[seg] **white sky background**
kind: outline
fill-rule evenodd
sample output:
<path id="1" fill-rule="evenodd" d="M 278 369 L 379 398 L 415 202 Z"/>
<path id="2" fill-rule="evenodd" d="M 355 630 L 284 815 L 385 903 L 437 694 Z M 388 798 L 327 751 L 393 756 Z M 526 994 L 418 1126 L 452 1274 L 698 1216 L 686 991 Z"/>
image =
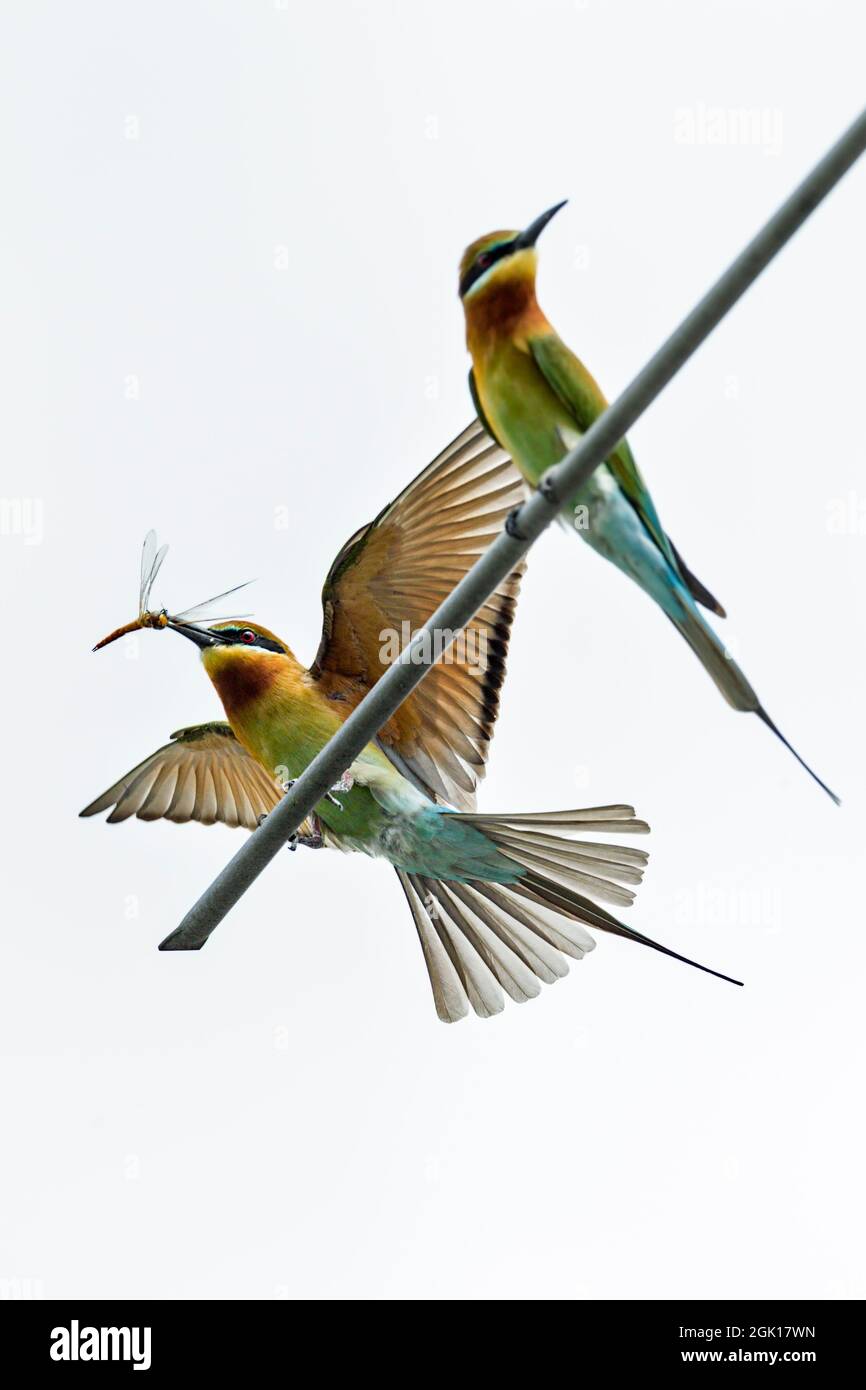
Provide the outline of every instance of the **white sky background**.
<path id="1" fill-rule="evenodd" d="M 837 811 L 756 720 L 730 712 L 667 621 L 636 588 L 569 536 L 549 535 L 537 546 L 524 587 L 483 809 L 525 810 L 630 800 L 653 825 L 651 867 L 629 920 L 641 929 L 748 982 L 742 992 L 610 937 L 558 986 L 488 1022 L 437 1023 L 412 922 L 391 869 L 360 856 L 282 855 L 200 954 L 159 956 L 155 948 L 241 841 L 226 829 L 76 820 L 78 809 L 182 725 L 221 713 L 190 644 L 156 635 L 91 656 L 92 642 L 134 614 L 140 539 L 151 525 L 172 548 L 154 597 L 177 609 L 254 575 L 253 611 L 310 660 L 318 641 L 320 583 L 337 548 L 471 418 L 455 262 L 469 239 L 571 198 L 541 243 L 540 298 L 556 326 L 614 395 L 860 108 L 866 23 L 858 3 L 567 2 L 39 4 L 4 6 L 2 61 L 3 496 L 42 502 L 43 534 L 0 536 L 4 632 L 4 925 L 0 938 L 1 1278 L 55 1296 L 579 1297 L 862 1296 L 863 873 L 866 513 L 862 411 L 866 162 L 853 172 L 635 429 L 631 439 L 673 540 L 729 610 L 728 639 L 777 722 L 845 800 Z M 712 107 L 763 111 L 764 138 L 748 145 L 702 142 Z M 695 143 L 676 139 L 683 108 L 695 117 Z"/>

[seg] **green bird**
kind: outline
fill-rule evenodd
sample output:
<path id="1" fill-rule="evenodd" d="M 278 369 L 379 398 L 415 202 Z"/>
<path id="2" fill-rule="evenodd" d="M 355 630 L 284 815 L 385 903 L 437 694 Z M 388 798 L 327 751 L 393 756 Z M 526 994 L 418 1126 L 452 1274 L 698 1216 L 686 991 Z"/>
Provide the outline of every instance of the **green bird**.
<path id="1" fill-rule="evenodd" d="M 488 433 L 508 452 L 529 485 L 537 486 L 547 470 L 561 461 L 608 405 L 599 387 L 577 356 L 561 340 L 539 306 L 536 295 L 537 238 L 564 203 L 558 203 L 522 231 L 497 231 L 477 239 L 465 250 L 460 266 L 459 291 L 465 315 L 467 345 L 472 359 L 469 384 L 476 410 Z M 722 618 L 726 611 L 690 570 L 663 528 L 654 502 L 625 438 L 573 498 L 564 503 L 561 519 L 593 548 L 637 583 L 660 607 L 688 643 L 732 708 L 757 714 L 823 789 L 838 805 L 839 799 L 801 758 L 770 717 L 750 683 L 696 605 L 700 604 Z"/>
<path id="2" fill-rule="evenodd" d="M 489 600 L 317 808 L 294 842 L 370 854 L 394 865 L 419 936 L 439 1018 L 454 1022 L 472 1009 L 483 1018 L 502 1010 L 505 995 L 520 1003 L 568 972 L 565 957 L 579 959 L 595 945 L 587 927 L 616 934 L 697 965 L 624 924 L 600 903 L 629 906 L 648 857 L 642 850 L 584 837 L 647 831 L 627 804 L 536 814 L 479 814 L 474 810 L 477 781 L 483 776 L 495 720 L 522 568 L 518 568 Z M 408 633 L 420 627 L 495 536 L 522 494 L 522 483 L 505 455 L 476 424 L 464 433 L 371 523 L 356 533 L 339 552 L 324 583 L 322 639 L 314 662 L 307 668 L 275 633 L 241 618 L 202 624 L 204 606 L 176 615 L 150 609 L 150 593 L 162 556 L 151 533 L 146 543 L 138 619 L 104 639 L 102 646 L 131 628 L 176 631 L 196 646 L 228 720 L 186 727 L 84 809 L 84 817 L 110 810 L 108 820 L 194 820 L 255 828 L 392 662 Z"/>

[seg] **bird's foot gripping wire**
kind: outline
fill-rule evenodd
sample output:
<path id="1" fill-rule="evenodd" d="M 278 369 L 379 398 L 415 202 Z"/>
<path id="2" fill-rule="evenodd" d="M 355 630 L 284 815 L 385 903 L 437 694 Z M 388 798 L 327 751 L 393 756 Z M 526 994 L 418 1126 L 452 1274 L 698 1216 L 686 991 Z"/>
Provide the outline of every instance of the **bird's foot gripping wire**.
<path id="1" fill-rule="evenodd" d="M 314 813 L 308 818 L 313 828 L 311 834 L 299 834 L 296 830 L 287 839 L 287 848 L 291 851 L 295 851 L 299 845 L 311 849 L 316 849 L 324 847 L 324 841 L 319 820 Z M 284 793 L 288 792 L 294 784 L 294 778 L 280 784 Z M 268 812 L 259 815 L 257 819 L 257 826 L 261 826 L 268 817 Z"/>
<path id="2" fill-rule="evenodd" d="M 313 826 L 313 833 L 306 835 L 293 832 L 287 839 L 287 848 L 293 852 L 299 846 L 315 849 L 323 847 L 324 841 L 318 816 L 311 814 L 310 819 Z M 346 793 L 352 790 L 355 781 L 350 772 L 345 772 L 340 778 L 325 794 L 324 798 L 342 811 L 343 803 L 333 794 L 337 792 Z M 280 785 L 284 794 L 291 789 L 296 779 L 282 780 Z M 267 818 L 268 812 L 258 815 L 257 825 L 261 826 Z"/>
<path id="3" fill-rule="evenodd" d="M 342 811 L 344 805 L 332 793 L 339 792 L 346 793 L 352 790 L 354 783 L 354 779 L 348 771 L 343 773 L 338 782 L 333 785 L 325 795 L 325 799 L 329 801 Z"/>
<path id="4" fill-rule="evenodd" d="M 294 831 L 287 839 L 286 845 L 290 851 L 294 851 L 300 846 L 312 849 L 318 849 L 324 847 L 324 840 L 317 821 L 315 821 L 315 828 L 313 833 L 308 835 L 302 835 Z M 267 818 L 268 813 L 263 813 L 258 818 L 257 823 L 260 827 Z"/>
<path id="5" fill-rule="evenodd" d="M 549 472 L 542 477 L 538 489 L 544 498 L 553 506 L 558 507 L 561 500 L 554 482 Z"/>
<path id="6" fill-rule="evenodd" d="M 510 511 L 505 522 L 505 529 L 508 535 L 513 539 L 521 541 L 528 539 L 520 529 L 519 524 L 519 520 L 521 508 L 518 506 Z"/>
<path id="7" fill-rule="evenodd" d="M 288 848 L 293 851 L 300 845 L 300 846 L 312 849 L 319 849 L 324 847 L 324 840 L 317 821 L 315 821 L 315 828 L 314 833 L 307 835 L 302 835 L 296 832 L 288 840 Z"/>

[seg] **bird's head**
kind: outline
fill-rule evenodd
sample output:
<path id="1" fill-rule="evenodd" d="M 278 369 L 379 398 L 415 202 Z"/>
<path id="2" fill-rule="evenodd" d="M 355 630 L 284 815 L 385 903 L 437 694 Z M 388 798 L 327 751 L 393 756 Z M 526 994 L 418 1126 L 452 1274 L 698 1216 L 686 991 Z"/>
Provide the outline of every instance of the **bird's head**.
<path id="1" fill-rule="evenodd" d="M 203 664 L 229 716 L 266 694 L 295 668 L 296 663 L 287 645 L 267 628 L 244 620 L 229 620 L 204 627 L 169 618 L 168 628 L 186 637 L 200 649 Z"/>
<path id="2" fill-rule="evenodd" d="M 471 303 L 485 297 L 490 292 L 521 282 L 533 285 L 537 266 L 536 242 L 551 218 L 566 204 L 562 202 L 544 212 L 522 231 L 501 231 L 489 233 L 473 242 L 465 251 L 461 260 L 459 274 L 459 293 L 468 311 Z"/>
<path id="3" fill-rule="evenodd" d="M 257 660 L 261 653 L 277 654 L 284 656 L 288 654 L 288 647 L 269 630 L 248 620 L 232 619 L 204 626 L 168 616 L 164 626 L 190 639 L 203 652 L 206 663 L 209 655 L 219 653 L 222 660 L 244 659 L 250 656 Z"/>

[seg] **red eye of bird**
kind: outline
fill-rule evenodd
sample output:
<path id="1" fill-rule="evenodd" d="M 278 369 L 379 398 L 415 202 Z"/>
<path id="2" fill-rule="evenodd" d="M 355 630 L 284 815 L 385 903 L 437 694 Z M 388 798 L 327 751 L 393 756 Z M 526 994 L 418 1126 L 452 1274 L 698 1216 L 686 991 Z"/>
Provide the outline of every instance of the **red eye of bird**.
<path id="1" fill-rule="evenodd" d="M 477 265 L 481 268 L 487 267 L 491 261 L 491 257 L 489 253 L 485 252 L 479 255 L 477 259 Z"/>
<path id="2" fill-rule="evenodd" d="M 247 644 L 254 644 L 256 640 L 256 634 L 251 630 L 244 630 L 241 635 L 241 640 Z"/>

